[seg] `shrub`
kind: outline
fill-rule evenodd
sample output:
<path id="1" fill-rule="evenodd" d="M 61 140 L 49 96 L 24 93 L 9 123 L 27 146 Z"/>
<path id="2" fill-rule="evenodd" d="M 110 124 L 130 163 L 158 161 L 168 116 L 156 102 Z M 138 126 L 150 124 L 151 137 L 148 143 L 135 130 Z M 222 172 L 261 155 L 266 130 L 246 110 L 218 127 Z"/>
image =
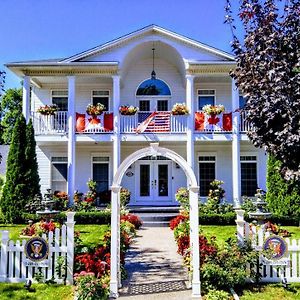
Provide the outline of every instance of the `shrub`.
<path id="1" fill-rule="evenodd" d="M 211 213 L 201 213 L 200 211 L 199 216 L 199 223 L 203 225 L 235 225 L 236 215 L 236 213 L 234 212 L 229 212 L 221 214 Z"/>
<path id="2" fill-rule="evenodd" d="M 172 219 L 171 220 L 169 225 L 171 230 L 173 230 L 181 223 L 188 220 L 189 218 L 189 216 L 187 215 L 183 215 L 181 214 L 176 217 Z"/>
<path id="3" fill-rule="evenodd" d="M 121 207 L 125 207 L 129 204 L 131 195 L 131 193 L 128 189 L 124 188 L 121 188 L 120 193 L 120 203 Z"/>
<path id="4" fill-rule="evenodd" d="M 178 189 L 175 195 L 176 200 L 179 202 L 184 211 L 189 211 L 189 192 L 187 188 L 182 187 Z"/>
<path id="5" fill-rule="evenodd" d="M 213 290 L 209 290 L 207 294 L 204 296 L 204 300 L 231 300 L 232 298 L 232 296 L 227 292 L 222 290 L 218 290 L 212 289 Z"/>
<path id="6" fill-rule="evenodd" d="M 5 179 L 4 175 L 0 175 L 0 198 L 2 194 L 2 190 L 5 182 Z"/>
<path id="7" fill-rule="evenodd" d="M 268 160 L 267 177 L 267 189 L 266 200 L 268 203 L 268 207 L 270 211 L 278 216 L 286 216 L 298 218 L 300 217 L 300 187 L 299 182 L 293 181 L 292 180 L 288 182 L 281 177 L 280 171 L 282 164 L 279 160 L 276 160 L 273 156 L 269 156 Z"/>
<path id="8" fill-rule="evenodd" d="M 94 273 L 82 271 L 78 274 L 75 274 L 75 278 L 74 276 L 75 282 L 76 288 L 75 288 L 77 299 L 78 300 L 90 300 L 107 299 L 109 295 L 109 281 L 110 279 L 108 275 L 104 276 L 103 275 L 100 279 L 96 278 Z"/>
<path id="9" fill-rule="evenodd" d="M 135 229 L 139 229 L 142 225 L 142 221 L 139 216 L 132 214 L 128 213 L 128 214 L 121 216 L 121 221 L 127 221 L 134 225 Z"/>

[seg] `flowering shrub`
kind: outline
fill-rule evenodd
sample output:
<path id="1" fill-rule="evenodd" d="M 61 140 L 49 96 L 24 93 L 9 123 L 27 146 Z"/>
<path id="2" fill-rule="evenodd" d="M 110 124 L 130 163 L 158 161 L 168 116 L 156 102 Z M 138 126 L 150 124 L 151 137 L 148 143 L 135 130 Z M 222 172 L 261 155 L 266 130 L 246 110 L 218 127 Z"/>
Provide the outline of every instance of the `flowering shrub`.
<path id="1" fill-rule="evenodd" d="M 202 110 L 207 114 L 210 115 L 217 115 L 225 111 L 225 107 L 222 105 L 212 105 L 206 104 L 208 105 L 203 106 Z"/>
<path id="2" fill-rule="evenodd" d="M 269 221 L 264 225 L 266 230 L 271 232 L 272 233 L 276 235 L 279 235 L 283 237 L 290 237 L 291 235 L 291 234 L 288 230 L 280 228 L 280 226 Z"/>
<path id="3" fill-rule="evenodd" d="M 76 288 L 75 288 L 77 299 L 78 300 L 88 300 L 107 299 L 109 295 L 109 285 L 110 277 L 107 275 L 103 276 L 100 278 L 96 278 L 94 273 L 92 272 L 87 272 L 83 271 L 78 274 L 75 274 L 74 276 Z"/>
<path id="4" fill-rule="evenodd" d="M 128 213 L 128 214 L 121 216 L 121 221 L 127 221 L 134 225 L 135 229 L 139 229 L 142 225 L 142 220 L 136 215 Z"/>
<path id="5" fill-rule="evenodd" d="M 27 225 L 21 232 L 21 235 L 32 236 L 42 236 L 43 233 L 49 233 L 50 231 L 54 232 L 56 228 L 59 228 L 60 226 L 59 224 L 52 221 L 49 222 L 41 221 L 31 225 Z"/>
<path id="6" fill-rule="evenodd" d="M 125 105 L 123 105 L 119 107 L 119 111 L 121 115 L 132 115 L 137 114 L 135 113 L 139 110 L 138 107 Z"/>
<path id="7" fill-rule="evenodd" d="M 176 200 L 180 203 L 183 210 L 187 212 L 189 211 L 189 192 L 187 188 L 182 187 L 178 189 L 175 195 Z"/>
<path id="8" fill-rule="evenodd" d="M 53 208 L 53 209 L 62 211 L 62 210 L 66 209 L 68 204 L 69 198 L 67 193 L 66 192 L 62 192 L 58 191 L 53 194 L 53 199 L 55 202 Z"/>
<path id="9" fill-rule="evenodd" d="M 176 217 L 172 219 L 171 220 L 169 225 L 171 230 L 174 230 L 179 224 L 188 220 L 189 219 L 188 215 L 183 215 L 181 214 Z"/>
<path id="10" fill-rule="evenodd" d="M 130 202 L 131 192 L 127 189 L 122 187 L 120 191 L 120 203 L 122 207 L 126 207 L 129 202 Z"/>
<path id="11" fill-rule="evenodd" d="M 43 115 L 54 115 L 58 110 L 58 109 L 57 105 L 53 104 L 54 105 L 49 105 L 41 106 L 37 109 L 37 113 L 38 112 Z"/>
<path id="12" fill-rule="evenodd" d="M 101 115 L 105 109 L 106 109 L 104 105 L 100 103 L 95 104 L 97 105 L 89 104 L 86 108 L 86 112 L 88 115 L 92 115 L 96 116 L 97 115 Z"/>
<path id="13" fill-rule="evenodd" d="M 175 103 L 173 106 L 172 110 L 172 114 L 175 115 L 185 115 L 189 114 L 189 110 L 187 108 L 185 103 Z"/>
<path id="14" fill-rule="evenodd" d="M 75 210 L 80 211 L 91 211 L 95 209 L 97 194 L 96 188 L 97 184 L 96 182 L 90 179 L 87 183 L 88 188 L 88 192 L 84 194 L 77 191 L 76 190 L 73 196 L 74 202 L 74 204 Z"/>

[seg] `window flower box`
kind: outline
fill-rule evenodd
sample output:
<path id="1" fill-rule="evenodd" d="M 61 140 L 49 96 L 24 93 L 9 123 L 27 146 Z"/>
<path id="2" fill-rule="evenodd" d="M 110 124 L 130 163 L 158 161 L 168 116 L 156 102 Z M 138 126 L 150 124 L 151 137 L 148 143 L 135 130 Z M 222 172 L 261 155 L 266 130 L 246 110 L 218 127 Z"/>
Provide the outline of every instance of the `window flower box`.
<path id="1" fill-rule="evenodd" d="M 58 109 L 57 105 L 53 104 L 54 105 L 50 105 L 40 106 L 37 110 L 37 112 L 41 114 L 42 115 L 54 115 L 58 110 Z"/>
<path id="2" fill-rule="evenodd" d="M 225 111 L 225 109 L 224 105 L 208 105 L 210 104 L 203 106 L 202 110 L 208 115 L 212 116 L 214 115 L 218 115 Z"/>
<path id="3" fill-rule="evenodd" d="M 185 115 L 189 114 L 189 110 L 187 108 L 185 103 L 175 103 L 172 109 L 172 115 Z"/>
<path id="4" fill-rule="evenodd" d="M 86 111 L 87 114 L 93 116 L 101 115 L 105 109 L 105 106 L 103 104 L 99 103 L 95 104 L 97 105 L 90 104 L 87 106 Z"/>
<path id="5" fill-rule="evenodd" d="M 138 107 L 125 105 L 123 105 L 119 107 L 119 111 L 121 115 L 135 115 L 138 110 L 139 110 Z"/>

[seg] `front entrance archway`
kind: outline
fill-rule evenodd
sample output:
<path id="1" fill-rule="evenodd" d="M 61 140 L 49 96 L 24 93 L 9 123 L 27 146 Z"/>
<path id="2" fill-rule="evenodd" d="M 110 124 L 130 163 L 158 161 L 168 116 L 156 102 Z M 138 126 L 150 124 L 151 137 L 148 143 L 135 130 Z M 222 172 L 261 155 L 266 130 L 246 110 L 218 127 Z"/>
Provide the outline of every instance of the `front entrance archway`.
<path id="1" fill-rule="evenodd" d="M 128 156 L 121 164 L 114 175 L 112 186 L 111 207 L 111 265 L 110 296 L 116 298 L 118 297 L 118 289 L 121 285 L 120 262 L 120 192 L 122 179 L 127 169 L 135 162 L 145 156 L 151 156 L 155 157 L 159 156 L 163 156 L 170 159 L 179 165 L 187 176 L 188 181 L 190 208 L 190 235 L 191 253 L 193 274 L 192 279 L 192 296 L 201 297 L 200 278 L 199 242 L 198 227 L 199 227 L 198 210 L 198 195 L 199 189 L 194 171 L 184 158 L 173 151 L 166 148 L 160 147 L 158 143 L 151 143 L 149 147 L 144 148 L 137 151 Z"/>

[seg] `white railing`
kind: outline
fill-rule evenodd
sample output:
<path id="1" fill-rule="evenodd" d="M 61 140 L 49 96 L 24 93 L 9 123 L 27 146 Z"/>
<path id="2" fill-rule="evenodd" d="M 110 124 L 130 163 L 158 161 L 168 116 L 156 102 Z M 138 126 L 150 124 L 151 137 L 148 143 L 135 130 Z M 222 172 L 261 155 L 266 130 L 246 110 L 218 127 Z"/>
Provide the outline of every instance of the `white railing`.
<path id="1" fill-rule="evenodd" d="M 76 133 L 85 134 L 91 134 L 108 133 L 112 133 L 113 131 L 113 113 L 109 111 L 105 111 L 103 114 L 93 117 L 89 115 L 85 114 L 84 121 L 84 126 L 81 127 L 80 125 L 81 124 L 76 124 Z M 110 120 L 106 119 L 107 116 L 110 116 Z M 81 123 L 80 122 L 79 118 L 76 123 L 78 122 Z"/>
<path id="2" fill-rule="evenodd" d="M 42 134 L 63 134 L 67 132 L 67 112 L 65 111 L 60 111 L 58 112 L 57 112 L 53 115 L 43 115 L 37 112 L 32 112 L 33 125 L 35 130 L 35 134 L 39 135 Z"/>
<path id="3" fill-rule="evenodd" d="M 282 282 L 284 278 L 288 282 L 300 282 L 300 240 L 284 238 L 287 246 L 287 256 L 286 256 L 280 260 L 274 260 L 267 263 L 263 258 L 261 254 L 259 260 L 260 267 L 259 271 L 261 275 L 260 282 Z M 237 221 L 236 219 L 237 227 L 237 237 L 240 244 L 242 244 L 246 241 L 250 241 L 253 248 L 258 251 L 262 251 L 264 243 L 267 238 L 271 236 L 270 232 L 265 230 L 264 226 L 258 226 L 258 227 L 251 225 L 244 220 L 244 211 L 240 210 L 237 210 Z"/>
<path id="4" fill-rule="evenodd" d="M 134 115 L 120 115 L 120 127 L 121 133 L 136 133 L 136 130 L 139 124 L 143 122 L 152 112 L 142 111 L 144 112 L 139 112 Z M 162 131 L 159 130 L 159 127 L 157 127 L 157 131 L 155 130 L 151 130 L 151 133 L 159 132 L 160 133 L 185 133 L 187 129 L 187 116 L 185 115 L 172 115 L 170 112 L 170 130 Z M 143 133 L 150 133 L 147 130 Z M 161 113 L 166 113 L 165 111 Z M 160 112 L 156 112 L 159 114 Z"/>
<path id="5" fill-rule="evenodd" d="M 58 257 L 64 257 L 67 265 L 66 274 L 66 283 L 73 284 L 74 245 L 74 212 L 69 212 L 67 215 L 67 221 L 65 225 L 62 225 L 61 229 L 56 228 L 54 233 L 50 231 L 48 235 L 43 234 L 42 238 L 47 241 L 49 249 L 48 254 L 48 258 L 42 262 L 43 264 L 32 262 L 26 257 L 24 249 L 25 248 L 26 240 L 18 240 L 15 242 L 9 239 L 9 231 L 2 231 L 0 258 L 0 282 L 10 282 L 15 283 L 20 282 L 24 282 L 28 279 L 33 279 L 36 273 L 37 274 L 40 270 L 45 280 L 49 280 L 53 278 L 58 283 L 63 283 L 64 280 L 62 275 L 55 271 L 58 265 Z"/>
<path id="6" fill-rule="evenodd" d="M 246 121 L 246 113 L 244 110 L 242 113 L 241 111 L 240 118 L 240 132 L 245 132 L 250 131 L 251 127 L 249 123 L 249 122 Z"/>

